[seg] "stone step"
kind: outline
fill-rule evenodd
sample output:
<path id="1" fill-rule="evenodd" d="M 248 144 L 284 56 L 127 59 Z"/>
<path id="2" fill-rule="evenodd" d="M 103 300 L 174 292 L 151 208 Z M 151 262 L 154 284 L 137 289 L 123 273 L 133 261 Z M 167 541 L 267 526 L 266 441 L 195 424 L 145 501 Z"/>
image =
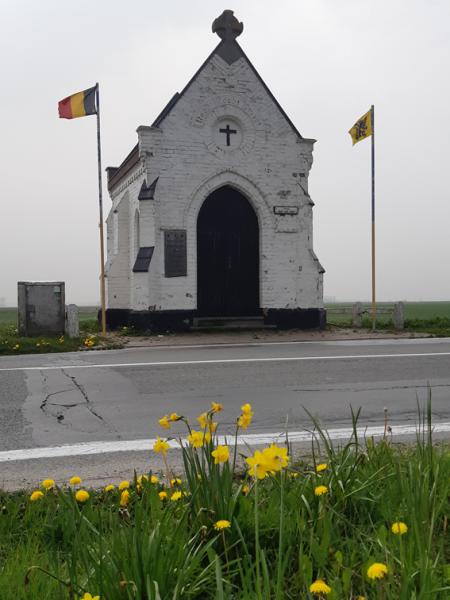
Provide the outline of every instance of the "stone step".
<path id="1" fill-rule="evenodd" d="M 207 317 L 195 318 L 193 322 L 193 329 L 198 330 L 215 329 L 219 330 L 244 329 L 274 329 L 275 326 L 264 324 L 264 320 L 263 317 L 257 316 L 251 316 L 245 317 Z"/>

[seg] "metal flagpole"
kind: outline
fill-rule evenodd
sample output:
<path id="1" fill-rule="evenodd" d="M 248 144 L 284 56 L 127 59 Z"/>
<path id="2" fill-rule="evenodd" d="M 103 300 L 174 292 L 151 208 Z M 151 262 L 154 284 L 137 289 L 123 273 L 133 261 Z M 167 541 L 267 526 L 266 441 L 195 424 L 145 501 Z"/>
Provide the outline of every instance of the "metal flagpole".
<path id="1" fill-rule="evenodd" d="M 376 326 L 376 292 L 375 269 L 375 128 L 374 105 L 371 105 L 371 123 L 372 127 L 371 146 L 371 169 L 372 173 L 371 192 L 372 190 L 371 199 L 371 210 L 372 232 L 372 329 L 375 330 Z"/>
<path id="2" fill-rule="evenodd" d="M 105 288 L 104 255 L 104 243 L 103 220 L 102 186 L 101 148 L 100 127 L 100 114 L 99 91 L 99 84 L 96 83 L 97 132 L 98 160 L 98 172 L 99 194 L 99 213 L 100 249 L 101 271 L 101 282 L 100 286 L 101 298 L 101 317 L 102 335 L 106 336 L 106 310 L 105 303 L 106 299 Z"/>

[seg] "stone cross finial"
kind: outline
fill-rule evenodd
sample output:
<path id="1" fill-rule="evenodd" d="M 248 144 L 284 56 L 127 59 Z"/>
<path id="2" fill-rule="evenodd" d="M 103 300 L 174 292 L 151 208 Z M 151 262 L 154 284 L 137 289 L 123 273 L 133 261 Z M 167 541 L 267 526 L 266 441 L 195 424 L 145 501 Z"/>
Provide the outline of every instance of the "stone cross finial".
<path id="1" fill-rule="evenodd" d="M 212 28 L 213 33 L 217 33 L 220 38 L 225 41 L 232 41 L 242 33 L 243 29 L 243 23 L 237 20 L 232 10 L 224 10 L 220 16 L 213 21 Z"/>

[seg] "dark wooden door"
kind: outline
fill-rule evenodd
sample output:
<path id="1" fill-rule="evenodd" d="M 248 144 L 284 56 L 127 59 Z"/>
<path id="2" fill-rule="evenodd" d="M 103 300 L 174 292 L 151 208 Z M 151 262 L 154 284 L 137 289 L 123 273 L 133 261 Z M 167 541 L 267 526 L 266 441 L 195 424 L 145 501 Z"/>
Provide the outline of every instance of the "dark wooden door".
<path id="1" fill-rule="evenodd" d="M 228 185 L 214 192 L 206 199 L 199 213 L 197 225 L 197 265 L 198 287 L 198 316 L 251 316 L 259 313 L 259 230 L 257 217 L 251 205 L 243 195 Z"/>

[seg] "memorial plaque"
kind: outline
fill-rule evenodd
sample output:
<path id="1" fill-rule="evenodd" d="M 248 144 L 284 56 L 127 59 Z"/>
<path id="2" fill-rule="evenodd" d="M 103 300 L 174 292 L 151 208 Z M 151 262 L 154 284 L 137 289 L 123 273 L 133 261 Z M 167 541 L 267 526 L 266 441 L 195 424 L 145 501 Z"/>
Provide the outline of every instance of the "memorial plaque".
<path id="1" fill-rule="evenodd" d="M 186 230 L 165 230 L 164 233 L 165 259 L 165 277 L 179 277 L 187 275 L 187 258 L 186 235 Z"/>

